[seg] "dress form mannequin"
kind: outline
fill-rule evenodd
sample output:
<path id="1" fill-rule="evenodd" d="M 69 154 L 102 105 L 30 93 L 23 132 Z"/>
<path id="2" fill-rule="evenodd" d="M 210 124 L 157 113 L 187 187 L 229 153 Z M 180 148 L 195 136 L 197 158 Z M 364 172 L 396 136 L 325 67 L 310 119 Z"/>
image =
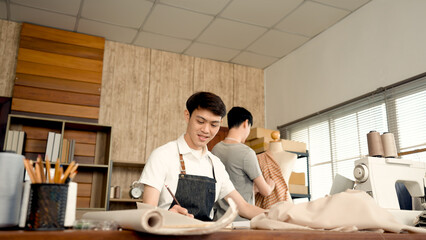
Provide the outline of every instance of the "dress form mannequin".
<path id="1" fill-rule="evenodd" d="M 274 159 L 278 164 L 280 166 L 283 177 L 287 184 L 289 184 L 289 179 L 293 169 L 295 163 L 297 158 L 297 155 L 293 153 L 290 153 L 284 150 L 282 146 L 282 142 L 280 140 L 280 133 L 277 131 L 273 131 L 271 134 L 273 141 L 270 142 L 268 151 L 274 158 Z"/>

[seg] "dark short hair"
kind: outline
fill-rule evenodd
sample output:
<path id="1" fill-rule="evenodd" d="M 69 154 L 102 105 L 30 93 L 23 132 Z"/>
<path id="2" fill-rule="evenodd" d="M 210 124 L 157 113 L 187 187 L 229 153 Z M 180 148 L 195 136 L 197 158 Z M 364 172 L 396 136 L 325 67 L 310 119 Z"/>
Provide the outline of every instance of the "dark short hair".
<path id="1" fill-rule="evenodd" d="M 214 114 L 222 117 L 223 118 L 226 114 L 226 107 L 221 98 L 215 94 L 208 92 L 197 92 L 188 98 L 188 99 L 186 103 L 186 107 L 189 112 L 191 117 L 193 111 L 198 108 L 205 109 L 210 111 Z"/>
<path id="2" fill-rule="evenodd" d="M 228 124 L 228 128 L 230 129 L 234 127 L 238 127 L 246 120 L 248 120 L 249 123 L 252 127 L 253 123 L 253 117 L 251 113 L 246 109 L 242 107 L 233 107 L 228 113 L 227 118 Z"/>

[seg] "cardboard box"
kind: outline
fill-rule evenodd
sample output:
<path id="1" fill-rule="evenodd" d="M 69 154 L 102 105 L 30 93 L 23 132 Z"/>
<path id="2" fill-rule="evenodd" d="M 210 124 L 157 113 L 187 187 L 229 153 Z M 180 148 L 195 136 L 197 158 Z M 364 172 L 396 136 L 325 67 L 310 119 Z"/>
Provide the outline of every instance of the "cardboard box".
<path id="1" fill-rule="evenodd" d="M 284 150 L 298 152 L 305 153 L 306 151 L 306 143 L 290 140 L 285 139 L 281 139 L 283 147 Z"/>
<path id="2" fill-rule="evenodd" d="M 256 153 L 256 154 L 261 153 L 265 151 L 269 148 L 269 143 L 273 140 L 270 135 L 274 130 L 272 130 L 261 128 L 253 128 L 250 133 L 250 134 L 245 143 L 245 144 L 253 149 Z M 306 144 L 302 142 L 295 141 L 283 139 L 281 139 L 282 147 L 283 145 L 283 150 L 290 151 L 306 153 Z M 256 136 L 256 139 L 251 137 Z M 266 136 L 261 136 L 261 135 L 265 135 Z"/>
<path id="3" fill-rule="evenodd" d="M 263 128 L 252 128 L 250 131 L 250 133 L 246 140 L 247 141 L 251 141 L 251 140 L 264 137 L 268 142 L 271 141 L 272 141 L 271 133 L 276 130 L 267 129 Z"/>
<path id="4" fill-rule="evenodd" d="M 295 194 L 308 194 L 308 187 L 304 185 L 290 184 L 289 185 L 289 192 Z"/>
<path id="5" fill-rule="evenodd" d="M 289 183 L 289 184 L 304 185 L 305 185 L 305 173 L 303 172 L 297 173 L 299 172 L 292 172 L 290 176 Z"/>
<path id="6" fill-rule="evenodd" d="M 256 153 L 256 154 L 264 152 L 268 149 L 269 145 L 269 141 L 264 137 L 260 137 L 262 138 L 257 138 L 250 141 L 246 141 L 246 143 L 245 144 L 252 148 Z"/>

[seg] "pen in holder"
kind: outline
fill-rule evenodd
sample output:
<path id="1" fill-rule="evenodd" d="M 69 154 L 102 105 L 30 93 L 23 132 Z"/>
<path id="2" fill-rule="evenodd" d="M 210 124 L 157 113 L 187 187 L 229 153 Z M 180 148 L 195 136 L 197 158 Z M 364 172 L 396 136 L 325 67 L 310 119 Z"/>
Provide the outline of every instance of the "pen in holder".
<path id="1" fill-rule="evenodd" d="M 31 184 L 31 188 L 26 222 L 26 230 L 59 230 L 64 229 L 64 222 L 67 203 L 68 184 L 36 183 L 38 184 Z"/>
<path id="2" fill-rule="evenodd" d="M 24 159 L 24 165 L 30 178 L 32 183 L 30 189 L 28 207 L 25 224 L 25 229 L 30 230 L 57 230 L 64 229 L 64 225 L 67 205 L 68 191 L 69 186 L 68 182 L 74 178 L 77 172 L 76 170 L 78 166 L 73 160 L 69 165 L 64 173 L 63 168 L 59 163 L 59 160 L 56 161 L 53 177 L 50 173 L 50 162 L 48 158 L 45 159 L 46 175 L 44 172 L 44 168 L 41 157 L 39 154 L 35 163 L 35 168 L 33 168 L 33 161 Z M 73 189 L 71 192 L 76 192 L 76 185 Z M 72 218 L 69 217 L 67 221 Z"/>

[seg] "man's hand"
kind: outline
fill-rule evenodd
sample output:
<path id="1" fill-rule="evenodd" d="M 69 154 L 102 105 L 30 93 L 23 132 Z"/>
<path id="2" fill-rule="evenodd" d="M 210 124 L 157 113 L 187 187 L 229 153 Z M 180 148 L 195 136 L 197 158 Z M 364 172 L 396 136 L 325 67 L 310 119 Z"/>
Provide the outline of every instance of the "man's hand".
<path id="1" fill-rule="evenodd" d="M 189 214 L 187 209 L 180 206 L 176 204 L 177 205 L 174 205 L 171 209 L 170 207 L 169 211 L 181 214 L 189 217 L 194 218 L 194 215 L 193 214 Z"/>
<path id="2" fill-rule="evenodd" d="M 261 175 L 259 176 L 253 180 L 255 188 L 254 190 L 261 194 L 261 195 L 265 197 L 270 195 L 274 189 L 275 187 L 275 182 L 271 179 L 269 178 L 265 180 L 263 176 L 264 175 Z M 256 189 L 257 187 L 257 191 Z"/>

